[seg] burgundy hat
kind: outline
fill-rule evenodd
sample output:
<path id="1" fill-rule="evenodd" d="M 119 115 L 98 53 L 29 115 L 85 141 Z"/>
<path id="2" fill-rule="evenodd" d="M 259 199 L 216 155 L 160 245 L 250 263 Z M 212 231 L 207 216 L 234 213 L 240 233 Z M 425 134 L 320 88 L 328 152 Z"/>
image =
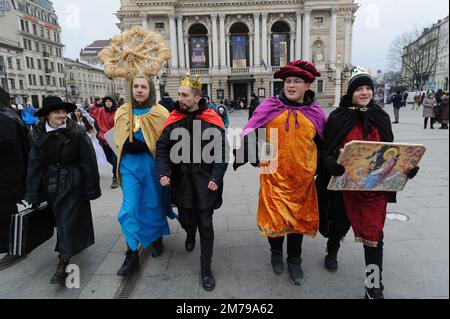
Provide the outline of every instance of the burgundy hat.
<path id="1" fill-rule="evenodd" d="M 313 64 L 307 61 L 301 60 L 297 60 L 289 62 L 289 64 L 283 67 L 273 75 L 275 79 L 281 79 L 285 80 L 287 77 L 294 76 L 299 77 L 306 81 L 306 82 L 311 83 L 315 81 L 316 77 L 320 77 L 321 73 L 317 70 Z"/>

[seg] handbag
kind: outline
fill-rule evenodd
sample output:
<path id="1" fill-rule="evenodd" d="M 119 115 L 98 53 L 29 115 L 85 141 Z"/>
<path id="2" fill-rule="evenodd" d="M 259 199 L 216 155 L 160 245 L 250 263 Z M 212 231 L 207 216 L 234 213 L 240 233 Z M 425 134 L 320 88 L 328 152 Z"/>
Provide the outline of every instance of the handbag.
<path id="1" fill-rule="evenodd" d="M 45 202 L 35 207 L 27 208 L 16 214 L 12 215 L 10 229 L 9 254 L 17 256 L 23 256 L 28 254 L 36 248 L 48 240 L 53 237 L 55 224 L 53 213 L 49 205 Z"/>

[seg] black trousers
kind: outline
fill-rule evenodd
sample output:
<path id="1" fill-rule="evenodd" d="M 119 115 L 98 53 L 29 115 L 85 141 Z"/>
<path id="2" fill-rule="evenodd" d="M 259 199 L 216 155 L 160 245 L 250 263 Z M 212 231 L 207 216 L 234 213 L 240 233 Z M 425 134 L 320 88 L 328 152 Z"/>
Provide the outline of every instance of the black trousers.
<path id="1" fill-rule="evenodd" d="M 435 122 L 434 119 L 435 118 L 430 118 L 430 128 L 433 128 L 434 122 Z M 424 128 L 428 127 L 427 126 L 428 120 L 427 116 L 425 119 L 424 117 Z"/>
<path id="2" fill-rule="evenodd" d="M 101 143 L 100 143 L 104 151 L 107 161 L 112 165 L 112 169 L 113 177 L 116 178 L 117 166 L 117 157 L 110 147 Z"/>
<path id="3" fill-rule="evenodd" d="M 287 253 L 288 257 L 300 257 L 302 252 L 302 246 L 303 234 L 291 234 L 287 235 Z M 281 236 L 283 237 L 268 238 L 268 240 L 272 250 L 281 251 L 283 250 L 283 245 L 285 237 L 286 236 Z"/>
<path id="4" fill-rule="evenodd" d="M 384 241 L 383 243 L 384 234 L 382 233 L 380 241 L 378 243 L 377 247 L 372 247 L 365 245 L 364 246 L 365 261 L 366 267 L 371 266 L 377 266 L 379 270 L 380 277 L 379 279 L 381 284 L 382 280 L 383 260 L 383 251 Z M 366 271 L 366 276 L 370 275 L 372 273 Z"/>
<path id="5" fill-rule="evenodd" d="M 327 244 L 328 251 L 331 251 L 339 249 L 341 239 L 346 235 L 350 228 L 350 223 L 348 219 L 344 203 L 341 194 L 337 193 L 332 193 L 331 203 L 329 211 L 328 216 L 330 220 L 329 237 Z"/>
<path id="6" fill-rule="evenodd" d="M 9 253 L 9 238 L 10 230 L 11 216 L 18 212 L 17 205 L 15 202 L 11 203 L 12 202 L 0 202 L 0 253 Z"/>
<path id="7" fill-rule="evenodd" d="M 213 220 L 213 209 L 200 210 L 196 209 L 191 209 L 178 207 L 179 219 L 180 223 L 182 227 L 187 233 L 189 239 L 194 240 L 197 229 L 198 229 L 200 236 L 200 240 L 201 254 L 200 258 L 202 266 L 210 266 L 212 261 L 214 237 Z"/>

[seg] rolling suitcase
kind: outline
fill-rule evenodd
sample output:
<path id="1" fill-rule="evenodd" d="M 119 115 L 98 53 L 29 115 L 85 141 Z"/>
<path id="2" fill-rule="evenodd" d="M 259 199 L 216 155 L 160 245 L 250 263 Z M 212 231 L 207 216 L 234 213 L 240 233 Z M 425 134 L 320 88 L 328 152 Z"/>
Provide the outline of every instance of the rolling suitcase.
<path id="1" fill-rule="evenodd" d="M 28 208 L 16 214 L 12 215 L 11 220 L 9 254 L 11 255 L 22 256 L 28 254 L 43 243 L 53 237 L 55 224 L 53 214 L 51 209 L 46 202 L 35 208 Z"/>

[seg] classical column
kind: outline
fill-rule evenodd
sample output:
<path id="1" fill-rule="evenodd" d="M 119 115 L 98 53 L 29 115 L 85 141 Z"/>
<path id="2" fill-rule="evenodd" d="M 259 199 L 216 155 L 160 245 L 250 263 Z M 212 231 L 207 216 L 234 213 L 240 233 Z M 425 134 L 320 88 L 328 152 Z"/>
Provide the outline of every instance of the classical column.
<path id="1" fill-rule="evenodd" d="M 294 56 L 295 39 L 295 35 L 292 31 L 290 34 L 290 50 L 289 59 L 287 59 L 291 61 L 295 59 Z"/>
<path id="2" fill-rule="evenodd" d="M 256 66 L 260 66 L 261 61 L 260 52 L 260 29 L 259 31 L 260 25 L 259 21 L 260 17 L 260 13 L 255 13 L 254 16 L 254 65 Z"/>
<path id="3" fill-rule="evenodd" d="M 303 54 L 302 58 L 308 61 L 312 60 L 311 59 L 310 50 L 310 27 L 311 23 L 310 19 L 312 10 L 309 8 L 305 8 L 304 14 L 303 17 Z"/>
<path id="4" fill-rule="evenodd" d="M 302 48 L 301 41 L 302 41 L 301 37 L 302 27 L 301 29 L 302 18 L 301 13 L 302 12 L 298 11 L 296 13 L 296 28 L 295 53 L 295 58 L 297 59 L 301 59 L 302 57 L 301 46 Z"/>
<path id="5" fill-rule="evenodd" d="M 220 27 L 220 65 L 223 67 L 227 66 L 227 60 L 226 55 L 227 57 L 226 51 L 227 47 L 225 35 L 225 14 L 221 14 L 219 15 Z"/>
<path id="6" fill-rule="evenodd" d="M 173 68 L 177 68 L 178 66 L 178 52 L 176 36 L 176 28 L 175 17 L 173 14 L 169 14 L 169 24 L 170 30 L 169 28 L 170 40 L 170 48 L 172 56 L 171 59 L 171 67 Z"/>
<path id="7" fill-rule="evenodd" d="M 351 34 L 352 30 L 351 29 L 353 21 L 353 17 L 349 16 L 351 17 L 345 17 L 344 22 L 345 20 L 345 36 L 344 49 L 345 47 L 344 62 L 346 65 L 351 64 Z"/>
<path id="8" fill-rule="evenodd" d="M 146 13 L 142 18 L 142 26 L 146 29 L 148 29 L 148 16 Z"/>
<path id="9" fill-rule="evenodd" d="M 213 68 L 217 68 L 219 64 L 218 49 L 218 41 L 217 22 L 217 14 L 211 14 L 212 28 L 212 49 L 213 51 L 209 53 L 211 54 L 212 52 L 213 62 Z"/>
<path id="10" fill-rule="evenodd" d="M 228 38 L 226 41 L 226 65 L 227 67 L 231 67 L 230 54 L 230 43 Z"/>
<path id="11" fill-rule="evenodd" d="M 271 51 L 272 34 L 271 31 L 268 35 L 267 44 L 267 49 L 266 47 L 267 53 L 266 51 L 267 57 L 267 63 L 269 66 L 273 64 L 272 63 L 271 58 L 272 58 Z"/>
<path id="12" fill-rule="evenodd" d="M 178 39 L 179 57 L 179 67 L 181 68 L 185 68 L 185 59 L 183 39 L 183 32 L 182 27 L 183 17 L 178 15 L 177 20 Z"/>
<path id="13" fill-rule="evenodd" d="M 267 21 L 268 13 L 262 13 L 262 59 L 266 65 L 267 63 L 268 65 L 268 59 L 267 50 L 268 52 L 267 43 L 268 39 L 267 38 Z"/>
<path id="14" fill-rule="evenodd" d="M 330 37 L 330 62 L 335 64 L 336 60 L 336 54 L 337 38 L 336 40 L 337 32 L 337 9 L 338 8 L 334 7 L 331 10 L 331 16 Z"/>
<path id="15" fill-rule="evenodd" d="M 212 66 L 212 43 L 211 36 L 208 36 L 208 54 L 209 64 L 209 68 L 213 67 Z"/>
<path id="16" fill-rule="evenodd" d="M 184 37 L 185 50 L 186 60 L 186 68 L 189 69 L 190 69 L 190 61 L 189 44 L 188 37 L 186 37 L 188 36 Z"/>
<path id="17" fill-rule="evenodd" d="M 254 55 L 254 40 L 252 35 L 250 35 L 249 40 L 249 56 L 250 60 L 249 62 L 249 66 L 252 67 L 254 66 L 254 59 L 253 61 Z"/>

